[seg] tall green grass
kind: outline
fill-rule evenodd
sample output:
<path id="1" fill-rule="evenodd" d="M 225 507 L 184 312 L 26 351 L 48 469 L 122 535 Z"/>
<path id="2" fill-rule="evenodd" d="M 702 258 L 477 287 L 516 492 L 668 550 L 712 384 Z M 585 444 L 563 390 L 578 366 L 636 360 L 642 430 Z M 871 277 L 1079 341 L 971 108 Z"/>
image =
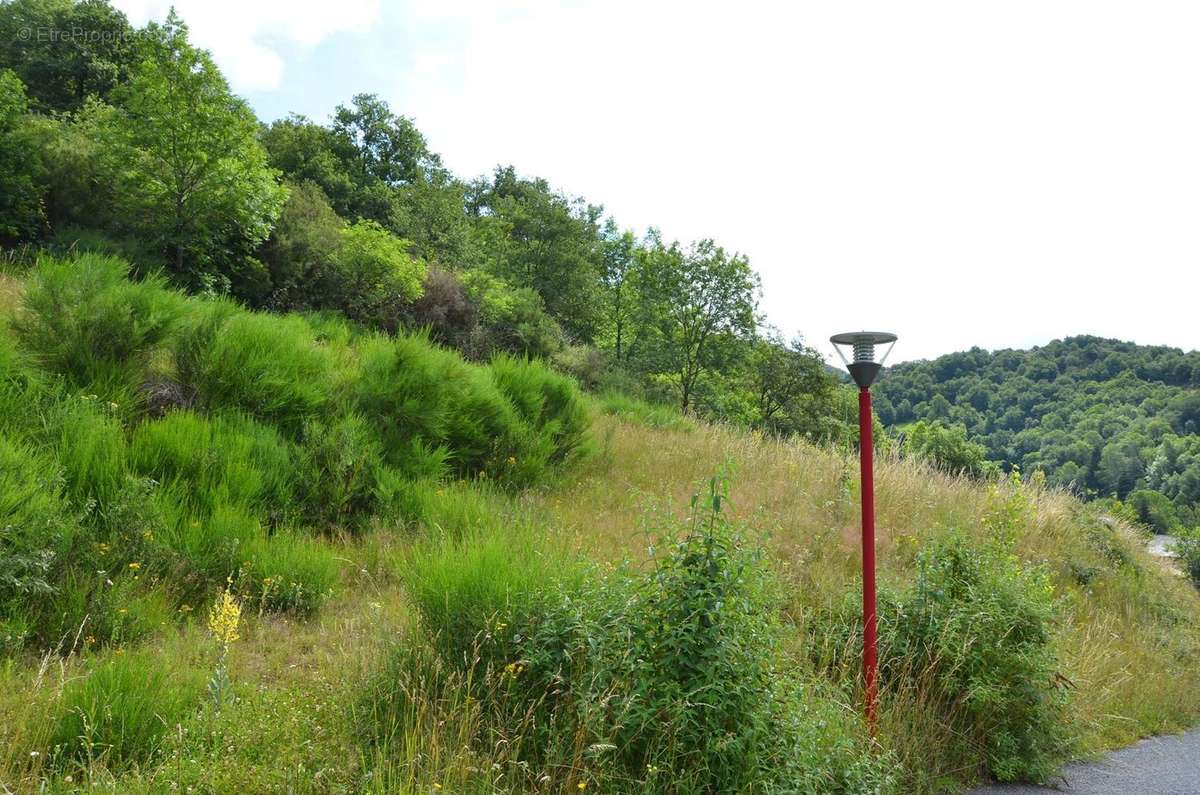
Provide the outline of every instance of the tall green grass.
<path id="1" fill-rule="evenodd" d="M 173 732 L 189 713 L 199 707 L 204 675 L 180 660 L 167 660 L 151 650 L 128 652 L 118 650 L 99 662 L 87 675 L 68 682 L 56 711 L 49 719 L 54 723 L 51 741 L 56 765 L 68 767 L 73 763 L 87 765 L 102 762 L 110 769 L 119 770 L 129 764 L 151 760 L 167 732 Z"/>
<path id="2" fill-rule="evenodd" d="M 97 254 L 85 254 L 65 261 L 41 256 L 28 281 L 22 309 L 11 322 L 23 347 L 46 369 L 63 375 L 75 386 L 84 387 L 105 399 L 126 402 L 142 377 L 150 351 L 165 340 L 185 307 L 182 295 L 165 288 L 165 281 L 153 276 L 137 283 L 128 279 L 128 265 L 120 259 Z"/>
<path id="3" fill-rule="evenodd" d="M 0 435 L 0 643 L 9 648 L 18 648 L 29 638 L 42 634 L 47 598 L 55 592 L 55 585 L 63 575 L 79 530 L 77 519 L 64 495 L 61 469 L 53 459 Z"/>
<path id="4" fill-rule="evenodd" d="M 138 472 L 151 477 L 177 493 L 186 495 L 187 503 L 201 513 L 209 513 L 227 504 L 242 507 L 266 519 L 281 519 L 291 511 L 296 478 L 294 447 L 270 426 L 238 414 L 207 416 L 191 411 L 176 411 L 159 420 L 145 422 L 134 431 L 131 444 L 131 461 Z"/>
<path id="5" fill-rule="evenodd" d="M 305 420 L 321 415 L 332 407 L 335 374 L 333 357 L 316 339 L 312 328 L 301 318 L 247 312 L 224 300 L 194 306 L 177 334 L 174 350 L 179 378 L 206 411 L 233 409 L 243 411 L 262 421 L 277 425 L 284 433 L 298 434 Z"/>

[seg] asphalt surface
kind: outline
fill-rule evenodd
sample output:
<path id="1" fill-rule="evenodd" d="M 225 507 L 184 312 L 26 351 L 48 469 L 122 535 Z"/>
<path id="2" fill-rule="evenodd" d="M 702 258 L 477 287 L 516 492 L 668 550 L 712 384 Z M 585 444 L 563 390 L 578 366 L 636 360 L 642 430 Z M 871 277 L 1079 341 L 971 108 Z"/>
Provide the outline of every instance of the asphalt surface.
<path id="1" fill-rule="evenodd" d="M 1055 792 L 1094 795 L 1200 795 L 1200 728 L 1184 734 L 1151 738 L 1115 752 L 1096 762 L 1070 764 L 1064 768 L 1054 786 L 997 785 L 970 790 L 971 795 L 1042 795 Z"/>

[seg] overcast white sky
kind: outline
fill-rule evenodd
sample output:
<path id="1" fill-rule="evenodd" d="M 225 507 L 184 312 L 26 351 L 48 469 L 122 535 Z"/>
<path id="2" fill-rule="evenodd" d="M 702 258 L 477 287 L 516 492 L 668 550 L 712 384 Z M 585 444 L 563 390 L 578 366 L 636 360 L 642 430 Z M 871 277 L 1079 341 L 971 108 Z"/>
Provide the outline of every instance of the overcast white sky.
<path id="1" fill-rule="evenodd" d="M 296 111 L 321 121 L 356 92 L 376 92 L 417 124 L 453 171 L 469 178 L 504 162 L 604 206 L 622 225 L 642 231 L 651 224 L 684 241 L 707 236 L 748 255 L 763 279 L 763 306 L 770 322 L 826 350 L 830 333 L 867 327 L 900 334 L 893 360 L 929 357 L 969 347 L 1025 347 L 1070 334 L 1086 333 L 1200 349 L 1200 4 L 1192 2 L 1017 1 L 999 2 L 660 2 L 625 0 L 502 3 L 483 0 L 417 0 L 405 3 L 173 0 L 199 45 L 210 48 L 231 82 L 265 120 Z M 166 15 L 168 1 L 114 0 L 136 24 Z"/>

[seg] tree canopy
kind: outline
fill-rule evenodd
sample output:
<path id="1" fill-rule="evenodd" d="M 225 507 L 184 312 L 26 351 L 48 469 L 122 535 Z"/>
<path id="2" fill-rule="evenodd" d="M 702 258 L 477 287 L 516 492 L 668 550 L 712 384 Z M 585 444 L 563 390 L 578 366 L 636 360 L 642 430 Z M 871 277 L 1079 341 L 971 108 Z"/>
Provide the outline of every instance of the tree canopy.
<path id="1" fill-rule="evenodd" d="M 1200 354 L 1163 346 L 1146 346 L 1089 336 L 1076 336 L 1028 350 L 984 351 L 978 348 L 925 361 L 903 363 L 888 369 L 877 388 L 876 410 L 884 423 L 902 430 L 918 420 L 960 426 L 970 439 L 985 446 L 987 458 L 1006 467 L 1019 466 L 1023 472 L 1044 471 L 1050 484 L 1071 488 L 1082 494 L 1126 499 L 1139 490 L 1153 489 L 1169 497 L 1184 522 L 1193 522 L 1200 499 L 1196 453 L 1200 440 Z"/>

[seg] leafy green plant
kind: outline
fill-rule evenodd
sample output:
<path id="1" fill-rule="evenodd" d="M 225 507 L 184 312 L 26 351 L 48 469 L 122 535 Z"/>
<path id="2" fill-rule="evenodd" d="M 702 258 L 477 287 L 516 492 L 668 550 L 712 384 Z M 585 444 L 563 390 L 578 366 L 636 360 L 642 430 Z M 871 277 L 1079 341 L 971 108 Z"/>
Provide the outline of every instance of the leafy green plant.
<path id="1" fill-rule="evenodd" d="M 886 757 L 873 757 L 867 750 L 860 723 L 824 693 L 803 687 L 794 673 L 778 671 L 778 627 L 771 591 L 755 550 L 725 518 L 726 481 L 714 477 L 706 494 L 693 500 L 693 516 L 681 534 L 665 530 L 648 571 L 628 566 L 608 575 L 532 554 L 510 536 L 474 535 L 413 557 L 407 579 L 429 638 L 444 663 L 459 666 L 465 686 L 483 708 L 480 732 L 515 745 L 525 770 L 550 770 L 550 779 L 565 789 L 594 782 L 620 792 L 792 791 L 795 781 L 821 782 L 820 792 L 855 792 L 887 788 Z M 372 737 L 406 731 L 412 695 L 395 692 L 397 680 L 421 675 L 405 669 L 380 681 L 367 704 L 374 717 Z M 428 665 L 418 655 L 397 653 L 397 666 Z"/>
<path id="2" fill-rule="evenodd" d="M 1200 528 L 1191 528 L 1191 529 L 1177 531 L 1177 539 L 1173 546 L 1173 551 L 1178 555 L 1193 583 L 1200 587 Z"/>
<path id="3" fill-rule="evenodd" d="M 937 538 L 917 554 L 917 581 L 904 593 L 881 590 L 878 607 L 881 687 L 885 703 L 893 693 L 917 700 L 960 739 L 945 752 L 959 754 L 957 765 L 981 763 L 988 773 L 1001 781 L 1044 781 L 1053 775 L 1071 750 L 1067 721 L 1067 682 L 1059 672 L 1053 637 L 1055 615 L 1052 585 L 1047 567 L 1023 563 L 1012 551 L 1011 540 L 1001 533 L 980 544 L 952 531 Z M 845 671 L 856 671 L 861 655 L 861 608 L 856 594 L 849 594 L 834 616 L 826 616 L 809 626 L 810 649 L 818 655 L 834 648 L 834 661 Z M 993 511 L 998 525 L 1006 524 L 1016 505 L 1011 501 Z"/>
<path id="4" fill-rule="evenodd" d="M 981 444 L 970 441 L 962 425 L 946 425 L 937 421 L 919 421 L 904 431 L 903 452 L 951 474 L 963 474 L 973 477 L 984 477 L 997 474 L 998 466 L 986 459 L 987 449 Z"/>
<path id="5" fill-rule="evenodd" d="M 1066 690 L 1060 683 L 1052 641 L 1053 604 L 1050 580 L 1045 569 L 1025 566 L 1007 549 L 974 548 L 961 537 L 952 536 L 918 555 L 919 574 L 914 593 L 895 618 L 891 663 L 919 670 L 930 665 L 935 672 L 935 687 L 961 711 L 957 718 L 983 750 L 989 771 L 1000 780 L 1045 780 L 1055 773 L 1069 750 L 1065 722 Z"/>
<path id="6" fill-rule="evenodd" d="M 395 331 L 401 309 L 421 296 L 426 269 L 425 263 L 409 254 L 409 242 L 397 237 L 374 221 L 361 220 L 340 230 L 340 243 L 331 256 L 335 275 L 330 285 L 336 297 L 324 305 L 338 308 L 357 321 L 376 327 Z"/>

